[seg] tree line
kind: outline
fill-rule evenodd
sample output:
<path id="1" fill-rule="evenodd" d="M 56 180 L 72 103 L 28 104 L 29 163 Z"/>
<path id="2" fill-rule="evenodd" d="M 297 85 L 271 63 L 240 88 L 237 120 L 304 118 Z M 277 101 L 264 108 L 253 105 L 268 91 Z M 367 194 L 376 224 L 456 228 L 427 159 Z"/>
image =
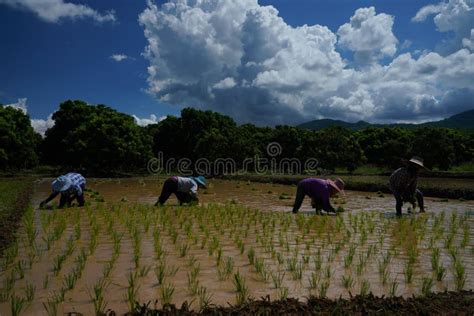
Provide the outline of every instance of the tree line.
<path id="1" fill-rule="evenodd" d="M 237 125 L 232 118 L 215 112 L 186 108 L 182 110 L 180 117 L 169 116 L 161 122 L 143 127 L 137 125 L 132 116 L 117 111 L 105 105 L 89 105 L 85 102 L 68 100 L 60 104 L 59 109 L 53 114 L 54 126 L 46 131 L 44 138 L 33 131 L 28 115 L 17 109 L 0 106 L 0 170 L 15 170 L 32 168 L 41 164 L 83 171 L 87 174 L 111 174 L 144 170 L 149 159 L 163 153 L 164 160 L 186 158 L 195 161 L 200 158 L 206 158 L 212 161 L 218 158 L 231 158 L 238 163 L 250 157 L 257 157 L 279 159 L 294 158 L 304 161 L 309 158 L 316 158 L 319 162 L 319 167 L 328 170 L 345 167 L 350 173 L 359 166 L 366 164 L 393 168 L 400 164 L 400 159 L 416 155 L 424 157 L 426 167 L 448 170 L 453 166 L 474 160 L 474 133 L 453 129 L 426 127 L 410 129 L 388 127 L 382 128 L 369 128 L 353 131 L 339 127 L 331 127 L 318 131 L 313 131 L 290 126 L 260 127 L 251 124 Z M 277 142 L 281 147 L 281 153 L 271 157 L 267 152 L 267 144 Z"/>

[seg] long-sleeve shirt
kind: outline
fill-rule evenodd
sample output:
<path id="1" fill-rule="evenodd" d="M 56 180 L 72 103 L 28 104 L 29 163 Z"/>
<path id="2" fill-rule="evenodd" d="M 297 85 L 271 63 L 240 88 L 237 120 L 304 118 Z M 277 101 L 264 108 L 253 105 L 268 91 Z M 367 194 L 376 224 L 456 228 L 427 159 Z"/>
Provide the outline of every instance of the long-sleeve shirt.
<path id="1" fill-rule="evenodd" d="M 83 192 L 82 187 L 85 186 L 86 182 L 86 179 L 80 174 L 71 172 L 71 173 L 66 174 L 65 176 L 70 179 L 72 183 L 71 188 L 67 191 L 71 190 L 78 196 L 82 196 L 83 194 Z"/>
<path id="2" fill-rule="evenodd" d="M 411 174 L 405 166 L 394 171 L 390 177 L 389 184 L 390 188 L 394 195 L 398 197 L 407 196 L 414 196 L 417 186 L 417 174 Z"/>
<path id="3" fill-rule="evenodd" d="M 194 198 L 198 197 L 197 196 L 198 184 L 192 178 L 182 177 L 178 177 L 180 176 L 176 177 L 178 181 L 178 191 L 181 192 L 188 193 Z"/>
<path id="4" fill-rule="evenodd" d="M 304 193 L 317 202 L 322 204 L 323 210 L 328 211 L 333 210 L 329 200 L 330 196 L 330 187 L 326 179 L 309 178 L 302 180 L 299 184 L 303 189 Z"/>

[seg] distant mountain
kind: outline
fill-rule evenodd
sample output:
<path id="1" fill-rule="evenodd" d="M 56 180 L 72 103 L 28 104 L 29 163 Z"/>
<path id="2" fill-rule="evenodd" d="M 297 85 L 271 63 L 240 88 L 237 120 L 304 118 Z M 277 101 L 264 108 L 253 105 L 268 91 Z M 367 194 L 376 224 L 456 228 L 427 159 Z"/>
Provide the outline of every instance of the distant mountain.
<path id="1" fill-rule="evenodd" d="M 457 114 L 445 119 L 438 121 L 429 122 L 418 124 L 373 124 L 363 121 L 352 123 L 339 120 L 325 119 L 315 120 L 297 125 L 296 127 L 314 130 L 320 130 L 328 127 L 335 126 L 343 127 L 348 129 L 357 130 L 369 127 L 397 127 L 410 128 L 430 126 L 439 127 L 465 129 L 474 129 L 474 109 Z"/>

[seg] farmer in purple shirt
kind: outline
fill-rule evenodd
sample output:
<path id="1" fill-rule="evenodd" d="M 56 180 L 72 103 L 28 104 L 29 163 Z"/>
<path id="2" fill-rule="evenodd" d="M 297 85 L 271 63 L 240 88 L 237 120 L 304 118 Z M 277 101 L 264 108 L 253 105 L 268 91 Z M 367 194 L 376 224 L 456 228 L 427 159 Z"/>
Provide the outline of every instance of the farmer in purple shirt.
<path id="1" fill-rule="evenodd" d="M 333 196 L 340 192 L 343 192 L 344 186 L 343 180 L 339 178 L 334 181 L 328 179 L 308 178 L 303 180 L 298 183 L 296 196 L 294 205 L 293 209 L 293 213 L 297 213 L 301 206 L 305 196 L 308 195 L 312 200 L 312 207 L 316 208 L 316 213 L 319 214 L 321 209 L 325 210 L 327 212 L 334 212 L 335 214 L 335 209 L 331 205 L 329 199 Z"/>

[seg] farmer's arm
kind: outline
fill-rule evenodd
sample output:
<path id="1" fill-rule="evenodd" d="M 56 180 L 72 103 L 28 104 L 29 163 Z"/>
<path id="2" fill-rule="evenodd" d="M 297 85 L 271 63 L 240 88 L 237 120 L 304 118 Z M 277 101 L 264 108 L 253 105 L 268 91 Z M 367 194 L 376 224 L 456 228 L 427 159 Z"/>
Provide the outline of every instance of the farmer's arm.
<path id="1" fill-rule="evenodd" d="M 189 192 L 188 192 L 190 196 L 192 201 L 194 201 L 198 202 L 199 200 L 197 190 L 198 190 L 198 186 L 194 181 L 194 185 L 191 187 Z"/>
<path id="2" fill-rule="evenodd" d="M 40 203 L 40 207 L 44 207 L 44 205 L 45 205 L 56 197 L 59 193 L 60 192 L 52 192 L 50 195 L 50 196 Z"/>

